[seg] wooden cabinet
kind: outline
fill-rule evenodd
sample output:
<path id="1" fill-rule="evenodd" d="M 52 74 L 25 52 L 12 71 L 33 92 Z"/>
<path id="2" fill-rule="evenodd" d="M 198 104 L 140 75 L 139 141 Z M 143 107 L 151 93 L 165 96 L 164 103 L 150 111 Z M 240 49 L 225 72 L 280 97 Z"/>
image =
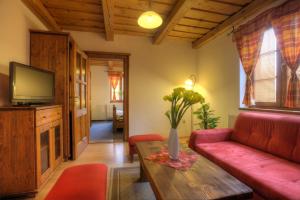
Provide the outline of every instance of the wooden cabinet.
<path id="1" fill-rule="evenodd" d="M 90 111 L 89 106 L 88 92 L 89 78 L 89 66 L 87 61 L 87 57 L 84 52 L 80 51 L 79 47 L 68 33 L 40 31 L 30 31 L 30 65 L 55 72 L 55 104 L 62 104 L 62 114 L 64 127 L 63 146 L 64 159 L 76 159 L 88 143 L 90 119 L 89 115 Z"/>
<path id="2" fill-rule="evenodd" d="M 49 177 L 55 168 L 61 163 L 63 155 L 62 154 L 63 137 L 62 110 L 61 106 L 41 106 L 37 107 L 4 107 L 0 108 L 0 162 L 2 166 L 0 169 L 0 197 L 26 195 L 34 195 L 38 189 Z"/>
<path id="3" fill-rule="evenodd" d="M 36 122 L 36 134 L 37 150 L 36 154 L 37 162 L 37 183 L 38 187 L 48 178 L 50 174 L 57 166 L 62 160 L 62 144 L 63 139 L 62 134 L 63 130 L 62 121 L 61 108 L 53 108 L 51 109 L 41 109 L 36 112 L 37 119 Z"/>

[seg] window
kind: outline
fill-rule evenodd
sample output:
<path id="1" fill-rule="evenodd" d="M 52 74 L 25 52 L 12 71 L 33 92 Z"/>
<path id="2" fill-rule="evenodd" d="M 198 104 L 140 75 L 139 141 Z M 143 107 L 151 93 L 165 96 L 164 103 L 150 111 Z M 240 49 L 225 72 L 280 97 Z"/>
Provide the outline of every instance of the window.
<path id="1" fill-rule="evenodd" d="M 254 100 L 256 105 L 269 106 L 275 106 L 280 104 L 280 99 L 279 101 L 280 93 L 280 89 L 276 86 L 280 85 L 279 69 L 278 57 L 278 53 L 276 45 L 276 38 L 273 29 L 268 29 L 264 34 L 262 45 L 260 53 L 259 59 L 255 68 L 253 78 L 254 96 Z"/>
<path id="2" fill-rule="evenodd" d="M 286 67 L 284 62 L 282 61 L 281 56 L 276 44 L 277 44 L 276 37 L 273 29 L 268 29 L 264 34 L 262 44 L 258 61 L 255 67 L 254 72 L 252 76 L 254 93 L 253 106 L 254 107 L 284 108 L 284 104 L 286 93 L 288 87 L 287 83 L 290 78 L 291 74 L 290 69 Z M 240 101 L 242 102 L 243 97 L 245 88 L 244 89 L 245 81 L 245 76 L 242 65 L 241 67 L 240 80 L 240 95 L 241 93 Z M 298 98 L 296 105 L 297 108 L 300 108 L 300 101 Z M 300 67 L 298 67 L 297 74 L 298 78 L 300 78 Z"/>
<path id="3" fill-rule="evenodd" d="M 122 102 L 123 100 L 123 76 L 121 75 L 111 75 L 110 78 L 110 101 L 113 102 Z"/>

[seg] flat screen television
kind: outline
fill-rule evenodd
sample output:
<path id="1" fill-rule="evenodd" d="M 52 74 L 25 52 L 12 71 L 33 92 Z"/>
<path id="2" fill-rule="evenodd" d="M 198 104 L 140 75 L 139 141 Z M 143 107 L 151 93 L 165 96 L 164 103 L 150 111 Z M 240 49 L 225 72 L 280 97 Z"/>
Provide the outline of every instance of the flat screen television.
<path id="1" fill-rule="evenodd" d="M 47 71 L 30 66 L 22 64 L 15 62 L 10 62 L 10 99 L 11 103 L 15 105 L 19 105 L 51 103 L 53 102 L 55 93 L 54 89 L 55 79 L 55 75 L 53 72 Z"/>

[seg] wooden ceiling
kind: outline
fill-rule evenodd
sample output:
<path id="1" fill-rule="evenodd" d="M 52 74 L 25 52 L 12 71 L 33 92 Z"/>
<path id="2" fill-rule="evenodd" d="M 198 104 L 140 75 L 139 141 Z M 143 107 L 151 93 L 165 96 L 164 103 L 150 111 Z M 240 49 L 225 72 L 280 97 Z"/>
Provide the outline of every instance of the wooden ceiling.
<path id="1" fill-rule="evenodd" d="M 145 11 L 149 10 L 149 0 L 22 0 L 42 21 L 49 29 L 54 31 L 69 30 L 79 31 L 96 32 L 105 36 L 107 40 L 114 40 L 114 35 L 119 34 L 152 37 L 154 44 L 159 44 L 166 38 L 173 38 L 191 41 L 195 49 L 240 21 L 272 3 L 275 0 L 152 0 L 151 6 L 153 10 L 160 14 L 164 21 L 162 26 L 153 30 L 144 29 L 138 26 L 137 21 L 138 17 Z"/>

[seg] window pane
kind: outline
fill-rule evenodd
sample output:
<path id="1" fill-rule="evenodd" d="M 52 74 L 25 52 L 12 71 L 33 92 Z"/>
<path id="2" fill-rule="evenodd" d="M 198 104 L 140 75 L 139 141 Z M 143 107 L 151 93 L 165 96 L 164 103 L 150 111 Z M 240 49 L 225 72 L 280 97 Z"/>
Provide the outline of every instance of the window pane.
<path id="1" fill-rule="evenodd" d="M 82 76 L 81 80 L 85 82 L 86 82 L 87 79 L 86 74 L 86 61 L 87 63 L 86 59 L 83 58 L 82 61 L 82 75 L 80 76 Z"/>
<path id="2" fill-rule="evenodd" d="M 275 35 L 273 29 L 268 29 L 264 34 L 262 45 L 260 53 L 260 56 L 254 71 L 254 94 L 255 102 L 276 103 L 276 89 L 277 67 L 277 61 L 276 40 Z"/>
<path id="3" fill-rule="evenodd" d="M 76 79 L 79 80 L 80 78 L 81 68 L 80 70 L 81 66 L 81 55 L 78 53 L 77 52 L 76 59 Z"/>
<path id="4" fill-rule="evenodd" d="M 261 49 L 261 53 L 260 51 L 261 54 L 268 52 L 277 50 L 276 49 L 276 37 L 273 29 L 271 29 L 267 30 L 264 34 L 263 41 Z"/>
<path id="5" fill-rule="evenodd" d="M 77 83 L 76 81 L 75 86 L 75 107 L 78 109 L 80 109 L 80 83 Z"/>
<path id="6" fill-rule="evenodd" d="M 276 77 L 276 52 L 274 52 L 274 53 L 262 55 L 259 59 L 255 69 L 254 76 L 254 80 L 258 80 L 272 78 Z"/>
<path id="7" fill-rule="evenodd" d="M 275 103 L 276 101 L 276 79 L 274 78 L 275 79 L 270 79 L 255 81 L 254 89 L 255 93 L 255 101 L 258 102 L 270 102 Z"/>
<path id="8" fill-rule="evenodd" d="M 49 130 L 46 131 L 41 133 L 40 136 L 40 156 L 41 174 L 45 173 L 50 167 L 50 149 Z"/>
<path id="9" fill-rule="evenodd" d="M 115 91 L 116 95 L 116 100 L 119 101 L 120 99 L 120 81 L 119 79 L 118 84 Z"/>
<path id="10" fill-rule="evenodd" d="M 81 87 L 82 90 L 81 93 L 82 91 L 81 96 L 81 102 L 82 106 L 81 104 L 82 108 L 86 108 L 87 104 L 86 106 L 86 96 L 87 98 L 86 91 L 86 85 L 82 84 Z"/>

